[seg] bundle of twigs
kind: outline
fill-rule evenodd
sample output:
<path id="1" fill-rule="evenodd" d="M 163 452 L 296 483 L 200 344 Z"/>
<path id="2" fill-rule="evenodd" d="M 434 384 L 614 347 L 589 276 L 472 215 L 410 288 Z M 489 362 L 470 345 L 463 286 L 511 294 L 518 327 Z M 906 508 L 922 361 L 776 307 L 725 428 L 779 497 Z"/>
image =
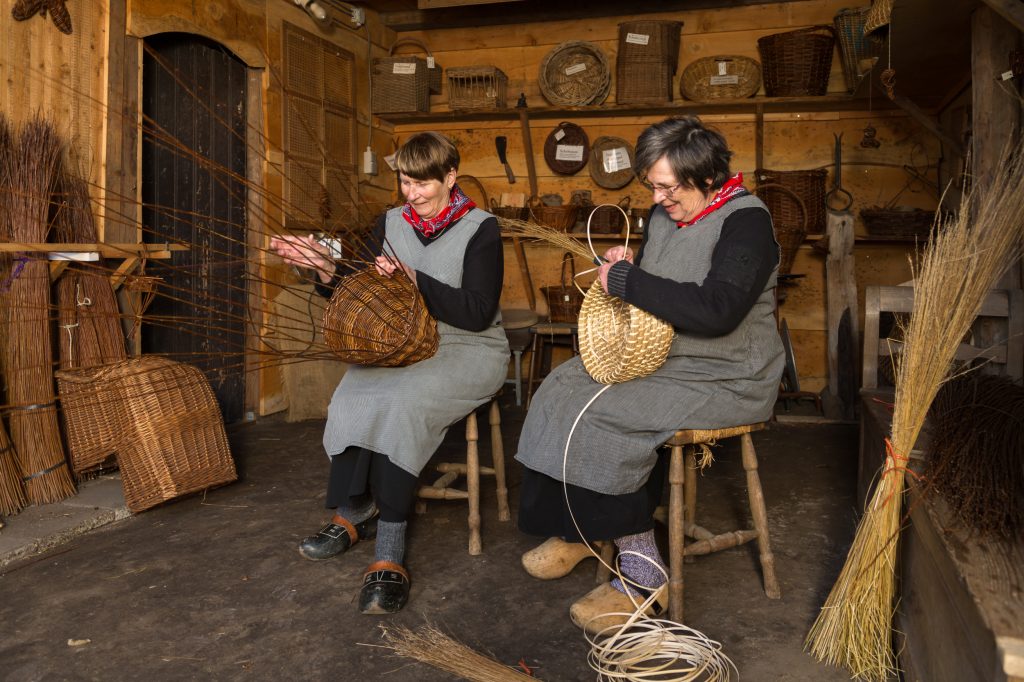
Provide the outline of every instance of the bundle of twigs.
<path id="1" fill-rule="evenodd" d="M 0 515 L 12 515 L 21 510 L 27 503 L 22 485 L 20 473 L 17 466 L 13 445 L 8 437 L 0 419 Z"/>
<path id="2" fill-rule="evenodd" d="M 514 682 L 518 680 L 536 680 L 536 678 L 520 672 L 474 650 L 443 633 L 433 625 L 426 625 L 417 632 L 402 626 L 393 626 L 383 627 L 383 635 L 388 642 L 385 646 L 399 655 L 415 659 L 473 682 Z"/>
<path id="3" fill-rule="evenodd" d="M 69 172 L 63 172 L 60 177 L 59 190 L 60 201 L 57 205 L 57 214 L 53 220 L 53 230 L 56 241 L 64 243 L 95 243 L 98 238 L 94 219 L 91 199 L 89 195 L 87 182 L 79 176 Z"/>
<path id="4" fill-rule="evenodd" d="M 1024 149 L 1019 145 L 1005 156 L 989 187 L 975 187 L 970 197 L 965 197 L 957 217 L 937 226 L 915 274 L 915 306 L 904 335 L 905 344 L 897 372 L 891 435 L 887 442 L 887 455 L 877 488 L 863 515 L 844 566 L 805 643 L 819 660 L 845 667 L 857 677 L 882 681 L 897 669 L 891 645 L 891 626 L 894 609 L 896 544 L 900 527 L 902 495 L 908 456 L 917 439 L 935 395 L 946 378 L 955 352 L 974 320 L 986 295 L 1006 269 L 1019 257 L 1024 224 Z"/>
<path id="5" fill-rule="evenodd" d="M 50 286 L 48 261 L 28 253 L 18 271 L 11 271 L 8 289 L 2 303 L 7 309 L 6 338 L 2 355 L 10 413 L 10 434 L 15 446 L 28 501 L 35 504 L 53 502 L 74 494 L 75 488 L 67 468 L 59 431 L 51 362 L 52 353 L 49 318 Z M 2 160 L 8 180 L 7 205 L 15 241 L 30 243 L 46 241 L 50 203 L 64 146 L 50 123 L 37 118 L 24 125 L 12 147 Z"/>
<path id="6" fill-rule="evenodd" d="M 1024 399 L 1024 388 L 1006 377 L 974 372 L 953 378 L 939 391 L 930 413 L 929 490 L 942 494 L 952 514 L 967 527 L 989 537 L 1012 541 L 1024 537 Z"/>
<path id="7" fill-rule="evenodd" d="M 498 222 L 503 234 L 520 237 L 530 240 L 542 241 L 581 257 L 591 262 L 595 256 L 583 241 L 564 232 L 530 222 L 507 218 L 498 218 Z"/>
<path id="8" fill-rule="evenodd" d="M 60 365 L 62 369 L 79 368 L 119 361 L 127 358 L 117 303 L 108 277 L 101 273 L 88 272 L 77 269 L 68 269 L 58 281 L 57 286 L 60 350 Z"/>

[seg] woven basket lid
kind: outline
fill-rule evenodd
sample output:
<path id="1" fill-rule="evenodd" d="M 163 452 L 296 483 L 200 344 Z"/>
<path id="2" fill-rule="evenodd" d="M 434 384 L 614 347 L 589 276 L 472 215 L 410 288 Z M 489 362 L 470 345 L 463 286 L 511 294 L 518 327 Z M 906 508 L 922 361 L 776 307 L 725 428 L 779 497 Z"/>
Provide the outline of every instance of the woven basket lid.
<path id="1" fill-rule="evenodd" d="M 603 51 L 595 44 L 584 41 L 567 41 L 555 47 L 543 58 L 539 71 L 538 85 L 544 97 L 552 104 L 558 106 L 579 106 L 593 104 L 601 104 L 607 97 L 610 90 L 611 78 L 608 61 Z"/>
<path id="2" fill-rule="evenodd" d="M 579 126 L 570 122 L 561 122 L 548 136 L 544 145 L 544 158 L 551 170 L 562 175 L 573 175 L 585 168 L 589 160 L 590 146 L 589 140 L 584 130 Z"/>
<path id="3" fill-rule="evenodd" d="M 629 184 L 635 176 L 633 146 L 623 138 L 610 136 L 601 136 L 594 141 L 591 150 L 589 162 L 589 173 L 596 184 L 605 189 L 619 189 Z"/>
<path id="4" fill-rule="evenodd" d="M 864 33 L 865 37 L 876 33 L 884 35 L 888 28 L 894 3 L 894 0 L 874 0 L 865 20 Z"/>

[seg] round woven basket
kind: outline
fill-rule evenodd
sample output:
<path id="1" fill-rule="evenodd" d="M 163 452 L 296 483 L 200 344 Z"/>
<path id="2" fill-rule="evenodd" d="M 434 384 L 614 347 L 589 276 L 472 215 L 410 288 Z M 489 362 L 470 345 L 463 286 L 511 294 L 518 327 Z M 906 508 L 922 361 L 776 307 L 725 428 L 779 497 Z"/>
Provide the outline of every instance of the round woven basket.
<path id="1" fill-rule="evenodd" d="M 770 97 L 795 96 L 819 96 L 827 93 L 836 31 L 831 25 L 818 25 L 798 30 L 764 36 L 757 41 L 762 64 L 762 74 L 766 95 Z"/>
<path id="2" fill-rule="evenodd" d="M 583 128 L 571 122 L 561 122 L 548 136 L 544 145 L 544 159 L 553 172 L 563 175 L 574 175 L 584 168 L 588 163 L 590 148 L 590 142 Z"/>
<path id="3" fill-rule="evenodd" d="M 674 334 L 672 325 L 644 311 L 604 292 L 599 280 L 595 280 L 584 297 L 579 316 L 579 350 L 585 368 L 594 380 L 604 384 L 619 383 L 651 374 L 663 364 L 670 349 Z"/>
<path id="4" fill-rule="evenodd" d="M 602 136 L 596 139 L 592 146 L 589 162 L 589 173 L 596 184 L 605 189 L 619 189 L 629 184 L 634 179 L 634 150 L 632 145 L 622 137 Z M 621 149 L 625 149 L 625 159 L 622 155 Z M 617 168 L 609 166 L 613 163 L 617 164 Z"/>
<path id="5" fill-rule="evenodd" d="M 435 319 L 429 314 L 421 294 L 407 277 L 397 273 L 391 277 L 380 275 L 372 267 L 341 278 L 325 310 L 322 325 L 325 343 L 342 360 L 354 364 L 391 367 L 406 366 L 430 357 L 437 351 L 439 341 Z"/>
<path id="6" fill-rule="evenodd" d="M 745 56 L 724 55 L 701 58 L 691 63 L 684 69 L 680 79 L 680 93 L 689 100 L 700 102 L 707 102 L 725 99 L 739 99 L 751 97 L 759 90 L 761 82 L 761 65 L 755 60 Z"/>
<path id="7" fill-rule="evenodd" d="M 606 99 L 610 89 L 611 78 L 607 59 L 602 50 L 592 43 L 584 41 L 567 41 L 557 46 L 544 57 L 540 66 L 538 84 L 543 95 L 552 105 L 567 106 L 578 106 L 601 103 Z"/>

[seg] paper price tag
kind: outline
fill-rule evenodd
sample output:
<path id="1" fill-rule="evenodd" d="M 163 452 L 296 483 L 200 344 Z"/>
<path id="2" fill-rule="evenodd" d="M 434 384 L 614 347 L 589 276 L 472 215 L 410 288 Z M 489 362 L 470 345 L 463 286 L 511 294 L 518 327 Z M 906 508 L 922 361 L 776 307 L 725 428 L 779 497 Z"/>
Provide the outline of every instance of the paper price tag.
<path id="1" fill-rule="evenodd" d="M 559 161 L 570 161 L 577 162 L 583 160 L 584 152 L 584 147 L 581 145 L 557 145 L 556 148 L 555 158 Z"/>
<path id="2" fill-rule="evenodd" d="M 614 173 L 631 167 L 631 164 L 626 147 L 620 147 L 612 149 L 603 150 L 602 155 L 603 168 L 606 173 Z"/>
<path id="3" fill-rule="evenodd" d="M 710 85 L 715 86 L 715 85 L 738 84 L 739 80 L 739 75 L 721 75 L 719 76 L 710 76 L 709 81 Z"/>
<path id="4" fill-rule="evenodd" d="M 427 68 L 431 69 L 435 68 L 435 61 L 433 57 L 432 56 L 428 56 L 426 60 L 427 64 Z"/>
<path id="5" fill-rule="evenodd" d="M 717 62 L 718 75 L 723 76 L 727 74 L 728 66 L 728 62 L 724 61 L 719 61 L 721 62 Z"/>
<path id="6" fill-rule="evenodd" d="M 627 43 L 641 45 L 648 45 L 649 43 L 650 36 L 646 34 L 627 33 L 625 41 Z"/>
<path id="7" fill-rule="evenodd" d="M 563 129 L 558 129 L 554 134 L 554 139 L 557 141 L 555 142 L 559 141 L 565 137 L 565 133 Z"/>
<path id="8" fill-rule="evenodd" d="M 573 75 L 581 72 L 587 70 L 587 65 L 584 63 L 578 63 L 565 69 L 564 72 L 567 75 Z"/>
<path id="9" fill-rule="evenodd" d="M 417 64 L 414 62 L 398 62 L 393 65 L 393 74 L 414 75 L 417 69 Z"/>

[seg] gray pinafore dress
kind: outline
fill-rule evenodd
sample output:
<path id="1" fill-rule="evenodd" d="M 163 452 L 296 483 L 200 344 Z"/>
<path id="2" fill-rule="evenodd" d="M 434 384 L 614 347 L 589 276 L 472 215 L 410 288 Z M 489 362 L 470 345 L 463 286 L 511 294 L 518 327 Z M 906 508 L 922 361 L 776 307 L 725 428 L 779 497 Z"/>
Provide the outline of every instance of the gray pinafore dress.
<path id="1" fill-rule="evenodd" d="M 480 332 L 469 331 L 438 321 L 439 347 L 435 356 L 405 367 L 350 366 L 335 391 L 329 406 L 323 444 L 329 457 L 340 453 L 350 446 L 357 446 L 386 455 L 393 464 L 414 475 L 418 475 L 442 441 L 448 428 L 488 400 L 503 384 L 506 377 L 510 351 L 500 320 L 500 313 L 496 312 L 492 325 Z M 474 208 L 436 240 L 424 245 L 401 216 L 401 207 L 387 212 L 385 250 L 414 269 L 453 287 L 461 287 L 465 249 L 483 221 L 491 215 Z"/>
<path id="2" fill-rule="evenodd" d="M 677 329 L 665 364 L 651 375 L 611 386 L 587 408 L 572 434 L 567 459 L 564 452 L 570 429 L 588 401 L 603 387 L 588 375 L 579 356 L 560 365 L 545 379 L 532 402 L 520 438 L 516 459 L 528 468 L 558 480 L 604 494 L 619 495 L 635 492 L 645 483 L 656 460 L 656 448 L 678 429 L 721 428 L 764 421 L 771 415 L 783 368 L 783 349 L 773 314 L 777 268 L 747 315 L 731 333 L 716 337 L 693 336 Z M 703 282 L 711 267 L 711 257 L 726 218 L 736 210 L 755 206 L 766 210 L 762 201 L 751 195 L 738 197 L 691 226 L 680 229 L 660 206 L 652 213 L 640 268 L 655 275 L 682 282 Z"/>

